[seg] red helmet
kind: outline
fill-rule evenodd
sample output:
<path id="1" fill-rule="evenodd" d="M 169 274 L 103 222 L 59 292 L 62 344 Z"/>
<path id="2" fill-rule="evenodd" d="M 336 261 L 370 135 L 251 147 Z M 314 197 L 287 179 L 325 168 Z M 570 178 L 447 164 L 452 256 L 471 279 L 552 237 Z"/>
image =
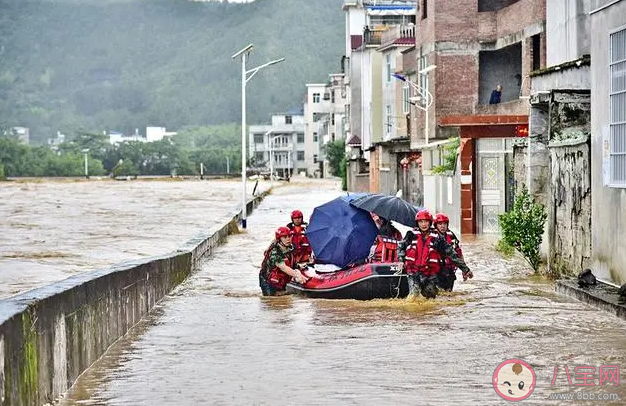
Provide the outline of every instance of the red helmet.
<path id="1" fill-rule="evenodd" d="M 281 237 L 291 236 L 292 234 L 291 230 L 289 228 L 285 227 L 279 227 L 275 232 L 275 238 L 278 239 Z"/>
<path id="2" fill-rule="evenodd" d="M 420 220 L 427 220 L 431 222 L 432 224 L 433 218 L 431 214 L 428 210 L 420 210 L 417 214 L 415 218 L 416 223 Z"/>
<path id="3" fill-rule="evenodd" d="M 291 214 L 291 219 L 298 218 L 303 218 L 303 213 L 299 210 L 293 210 Z"/>
<path id="4" fill-rule="evenodd" d="M 434 224 L 441 223 L 439 222 L 449 223 L 449 217 L 443 213 L 437 213 L 434 220 Z"/>

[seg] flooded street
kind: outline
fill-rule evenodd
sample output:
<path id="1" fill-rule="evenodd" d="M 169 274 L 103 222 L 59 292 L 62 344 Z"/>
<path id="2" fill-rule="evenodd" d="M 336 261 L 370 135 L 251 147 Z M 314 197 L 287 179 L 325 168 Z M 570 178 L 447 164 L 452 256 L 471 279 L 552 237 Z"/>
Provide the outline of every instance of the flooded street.
<path id="1" fill-rule="evenodd" d="M 0 278 L 0 298 L 60 280 L 75 274 L 129 260 L 168 253 L 198 234 L 206 231 L 215 224 L 222 223 L 229 212 L 240 209 L 241 183 L 237 181 L 215 180 L 208 181 L 180 180 L 143 180 L 129 181 L 95 180 L 87 181 L 38 180 L 40 181 L 0 182 Z M 269 182 L 260 182 L 258 191 L 267 190 Z M 254 182 L 248 182 L 249 195 L 253 192 Z"/>
<path id="2" fill-rule="evenodd" d="M 312 405 L 460 404 L 481 406 L 507 404 L 494 390 L 492 378 L 496 366 L 507 359 L 518 358 L 533 366 L 537 386 L 524 404 L 572 404 L 571 400 L 551 400 L 549 396 L 581 393 L 612 396 L 613 401 L 575 402 L 579 404 L 624 404 L 626 385 L 598 384 L 601 365 L 626 366 L 626 322 L 555 293 L 551 283 L 528 276 L 530 272 L 523 261 L 517 258 L 506 260 L 493 250 L 494 239 L 463 240 L 467 262 L 477 276 L 468 283 L 457 282 L 457 293 L 428 302 L 404 300 L 377 300 L 368 302 L 319 300 L 294 297 L 261 298 L 258 286 L 258 271 L 263 255 L 276 227 L 288 223 L 290 210 L 300 208 L 308 218 L 313 207 L 340 194 L 328 189 L 328 184 L 291 185 L 269 195 L 250 217 L 248 232 L 231 236 L 204 265 L 82 376 L 61 405 Z M 595 386 L 577 386 L 576 367 L 595 367 Z M 568 367 L 573 386 L 568 385 L 564 367 Z M 559 373 L 552 384 L 556 366 Z"/>

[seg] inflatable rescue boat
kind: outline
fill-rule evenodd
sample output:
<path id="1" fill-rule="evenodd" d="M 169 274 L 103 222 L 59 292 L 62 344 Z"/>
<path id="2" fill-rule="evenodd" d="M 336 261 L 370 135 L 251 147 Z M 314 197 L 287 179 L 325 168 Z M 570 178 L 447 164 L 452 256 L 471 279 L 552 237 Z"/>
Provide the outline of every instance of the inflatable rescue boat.
<path id="1" fill-rule="evenodd" d="M 402 273 L 400 263 L 368 263 L 331 272 L 318 272 L 313 268 L 309 268 L 301 272 L 309 279 L 304 285 L 291 281 L 286 288 L 288 292 L 302 295 L 313 298 L 370 300 L 380 298 L 384 299 L 391 298 L 405 298 L 408 294 L 408 284 L 406 274 Z"/>

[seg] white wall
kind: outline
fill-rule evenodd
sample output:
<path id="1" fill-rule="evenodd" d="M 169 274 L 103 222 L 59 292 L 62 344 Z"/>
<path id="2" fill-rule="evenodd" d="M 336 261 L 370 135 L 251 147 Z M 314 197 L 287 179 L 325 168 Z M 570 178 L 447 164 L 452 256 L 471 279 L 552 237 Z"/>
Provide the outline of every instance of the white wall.
<path id="1" fill-rule="evenodd" d="M 382 108 L 381 112 L 382 116 L 382 124 L 381 128 L 383 140 L 387 141 L 388 140 L 395 137 L 397 132 L 396 123 L 397 119 L 396 106 L 396 83 L 397 79 L 391 77 L 390 81 L 387 81 L 387 57 L 390 57 L 391 67 L 391 72 L 395 72 L 397 50 L 389 50 L 382 53 L 381 79 L 382 93 Z M 391 112 L 390 126 L 388 126 L 387 119 L 387 106 L 390 106 Z"/>
<path id="2" fill-rule="evenodd" d="M 626 188 L 620 188 L 604 186 L 603 169 L 603 132 L 607 130 L 607 126 L 610 121 L 609 45 L 609 33 L 618 28 L 626 27 L 626 1 L 623 0 L 591 15 L 591 29 L 594 34 L 591 40 L 591 105 L 593 106 L 591 114 L 591 155 L 592 231 L 592 269 L 598 277 L 621 284 L 626 282 L 626 239 L 622 237 L 626 231 Z M 592 2 L 592 10 L 608 4 L 610 0 Z"/>
<path id="3" fill-rule="evenodd" d="M 546 36 L 547 66 L 557 65 L 569 61 L 577 59 L 584 54 L 589 54 L 590 50 L 589 15 L 591 0 L 546 0 Z"/>
<path id="4" fill-rule="evenodd" d="M 362 35 L 364 27 L 366 24 L 366 19 L 365 10 L 361 8 L 354 7 L 350 7 L 347 11 L 346 16 L 346 40 L 345 55 L 350 57 L 351 51 L 351 35 Z"/>

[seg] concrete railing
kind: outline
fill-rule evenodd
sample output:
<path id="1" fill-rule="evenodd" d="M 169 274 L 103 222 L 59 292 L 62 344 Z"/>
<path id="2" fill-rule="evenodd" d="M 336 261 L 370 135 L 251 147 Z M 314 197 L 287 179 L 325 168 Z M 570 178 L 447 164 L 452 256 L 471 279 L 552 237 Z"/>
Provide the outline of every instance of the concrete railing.
<path id="1" fill-rule="evenodd" d="M 105 353 L 112 344 L 124 335 L 166 295 L 188 277 L 200 259 L 209 255 L 224 239 L 236 229 L 242 213 L 235 211 L 224 217 L 223 223 L 190 241 L 173 253 L 162 256 L 120 264 L 107 269 L 83 273 L 45 287 L 26 292 L 0 301 L 0 405 L 41 405 L 53 401 L 69 389 L 80 375 Z M 266 191 L 248 202 L 248 212 L 252 211 L 270 191 Z"/>

